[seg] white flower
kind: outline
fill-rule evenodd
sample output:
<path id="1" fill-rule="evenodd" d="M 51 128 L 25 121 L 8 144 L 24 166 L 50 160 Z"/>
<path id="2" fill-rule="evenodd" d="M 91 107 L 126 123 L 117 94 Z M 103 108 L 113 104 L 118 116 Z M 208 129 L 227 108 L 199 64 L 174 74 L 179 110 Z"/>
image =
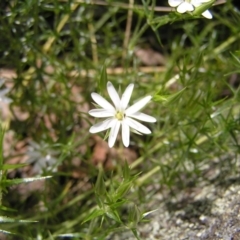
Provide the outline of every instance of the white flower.
<path id="1" fill-rule="evenodd" d="M 194 9 L 205 3 L 211 1 L 209 0 L 168 0 L 169 5 L 172 7 L 177 7 L 177 12 L 181 13 L 190 12 L 194 11 Z M 212 15 L 209 10 L 207 10 L 202 13 L 203 16 L 209 19 L 212 19 Z"/>
<path id="2" fill-rule="evenodd" d="M 29 146 L 27 152 L 28 158 L 27 162 L 33 165 L 33 171 L 40 174 L 45 171 L 51 171 L 56 172 L 59 164 L 58 160 L 53 156 L 59 153 L 56 151 L 51 150 L 47 144 L 43 143 L 38 144 L 38 143 L 31 141 L 29 144 Z"/>
<path id="3" fill-rule="evenodd" d="M 107 119 L 92 126 L 89 131 L 92 133 L 100 132 L 111 128 L 108 141 L 109 148 L 113 147 L 114 143 L 115 143 L 120 126 L 122 127 L 122 140 L 125 147 L 129 147 L 130 135 L 130 128 L 134 129 L 138 133 L 150 134 L 151 132 L 148 128 L 133 119 L 134 118 L 142 121 L 149 122 L 156 122 L 156 119 L 153 117 L 140 112 L 138 111 L 141 109 L 151 100 L 152 96 L 147 96 L 137 102 L 128 108 L 128 104 L 135 84 L 130 84 L 126 89 L 121 98 L 121 100 L 117 92 L 111 82 L 107 82 L 107 90 L 110 97 L 114 105 L 114 106 L 97 93 L 92 93 L 91 95 L 93 100 L 102 108 L 90 110 L 89 113 L 92 117 L 103 118 L 107 117 Z"/>
<path id="4" fill-rule="evenodd" d="M 12 102 L 12 100 L 10 98 L 6 97 L 6 95 L 10 90 L 6 88 L 7 89 L 4 89 L 0 90 L 0 109 L 3 102 L 4 103 L 8 104 Z M 4 80 L 0 78 L 0 86 L 1 88 L 4 83 Z"/>

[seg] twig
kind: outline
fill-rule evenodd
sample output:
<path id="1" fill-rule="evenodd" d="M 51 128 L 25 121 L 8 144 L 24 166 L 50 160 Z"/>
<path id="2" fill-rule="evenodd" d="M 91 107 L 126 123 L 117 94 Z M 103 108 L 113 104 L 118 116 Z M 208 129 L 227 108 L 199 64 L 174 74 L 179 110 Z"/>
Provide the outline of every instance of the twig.
<path id="1" fill-rule="evenodd" d="M 94 77 L 99 72 L 94 69 L 91 69 L 87 70 L 83 70 L 77 71 L 79 70 L 74 70 L 68 73 L 67 75 L 70 77 L 80 77 L 78 76 L 85 77 Z M 155 67 L 149 66 L 145 66 L 147 67 L 141 67 L 137 69 L 139 71 L 137 72 L 146 73 L 157 73 L 164 72 L 166 71 L 166 67 L 162 66 L 157 66 L 159 67 L 153 66 Z M 126 69 L 122 67 L 118 67 L 116 68 L 107 68 L 106 70 L 107 74 L 112 75 L 119 75 L 123 74 L 129 71 L 130 72 L 134 71 L 134 69 L 133 68 L 129 68 L 128 67 L 126 72 Z M 17 75 L 15 71 L 14 70 L 4 69 L 0 69 L 0 77 L 10 80 L 17 77 Z M 54 72 L 54 68 L 50 66 L 43 71 L 47 74 L 50 73 Z"/>
<path id="2" fill-rule="evenodd" d="M 69 73 L 69 77 L 79 77 L 77 76 L 86 77 L 92 77 L 99 73 L 96 70 L 92 69 L 89 70 L 82 70 L 78 71 L 76 70 L 72 71 Z M 165 72 L 166 70 L 167 69 L 163 66 L 155 67 L 148 66 L 146 67 L 140 67 L 138 70 L 138 72 L 147 73 L 154 73 Z M 132 68 L 128 68 L 126 72 L 126 69 L 121 67 L 116 67 L 118 68 L 107 68 L 106 71 L 108 75 L 120 75 L 125 73 L 134 71 L 134 69 Z"/>
<path id="3" fill-rule="evenodd" d="M 94 27 L 92 23 L 89 23 L 88 25 L 90 36 L 91 44 L 93 59 L 93 63 L 94 61 L 95 66 L 97 66 L 99 61 L 98 62 L 98 57 L 97 42 L 96 38 L 94 33 L 95 31 Z"/>
<path id="4" fill-rule="evenodd" d="M 57 33 L 59 33 L 67 22 L 70 16 L 70 14 L 65 14 L 57 26 L 57 30 L 56 28 Z M 55 36 L 48 38 L 48 40 L 46 42 L 43 47 L 43 53 L 47 53 L 51 47 L 53 43 L 56 39 L 56 37 Z M 27 83 L 26 79 L 27 80 L 29 80 L 33 77 L 32 76 L 36 70 L 33 66 L 29 68 L 24 75 L 25 78 L 23 84 L 26 85 Z M 78 7 L 79 3 L 76 3 L 71 6 L 71 11 L 73 11 Z"/>
<path id="5" fill-rule="evenodd" d="M 59 33 L 67 22 L 70 16 L 70 14 L 67 14 L 63 16 L 63 17 L 57 26 L 57 30 L 56 28 L 57 33 Z M 50 37 L 44 45 L 43 47 L 43 51 L 44 53 L 48 52 L 52 45 L 52 44 L 56 39 L 56 37 L 54 36 L 52 37 Z M 74 3 L 71 7 L 71 11 L 73 12 L 77 8 L 79 4 L 78 3 Z"/>
<path id="6" fill-rule="evenodd" d="M 117 2 L 111 3 L 105 2 L 107 1 L 99 0 L 93 0 L 89 1 L 83 0 L 76 0 L 73 2 L 78 3 L 83 3 L 89 5 L 109 6 L 114 6 L 119 7 L 123 9 L 138 9 L 143 10 L 144 8 L 143 6 L 139 5 L 129 6 L 129 4 Z M 155 6 L 153 9 L 150 5 L 148 8 L 150 10 L 154 9 L 153 10 L 156 12 L 170 12 L 174 10 L 174 8 L 169 7 Z M 218 0 L 212 5 L 218 5 L 226 3 L 227 0 Z M 58 0 L 61 1 L 65 2 L 68 0 Z"/>
<path id="7" fill-rule="evenodd" d="M 131 33 L 131 29 L 132 21 L 133 12 L 134 0 L 129 0 L 129 6 L 127 20 L 125 34 L 125 36 L 123 44 L 123 49 L 122 60 L 124 61 L 125 58 L 127 54 L 129 41 Z"/>

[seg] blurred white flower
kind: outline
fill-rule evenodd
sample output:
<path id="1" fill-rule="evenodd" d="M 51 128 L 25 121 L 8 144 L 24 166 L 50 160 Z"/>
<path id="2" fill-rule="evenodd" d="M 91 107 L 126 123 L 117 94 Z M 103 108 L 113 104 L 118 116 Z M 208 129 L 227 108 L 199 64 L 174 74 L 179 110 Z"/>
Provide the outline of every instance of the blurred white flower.
<path id="1" fill-rule="evenodd" d="M 4 103 L 8 104 L 12 102 L 12 100 L 10 98 L 6 97 L 6 95 L 9 91 L 9 89 L 5 88 L 7 89 L 4 89 L 0 90 L 0 109 L 3 102 Z M 4 84 L 4 80 L 2 79 L 0 79 L 0 87 Z"/>
<path id="2" fill-rule="evenodd" d="M 117 92 L 111 82 L 107 82 L 107 90 L 110 97 L 114 105 L 114 106 L 97 93 L 92 93 L 91 95 L 93 100 L 102 108 L 90 110 L 89 113 L 91 116 L 99 118 L 107 118 L 107 119 L 92 126 L 89 131 L 92 133 L 97 133 L 111 128 L 109 136 L 108 144 L 111 149 L 115 143 L 120 126 L 122 127 L 122 140 L 125 147 L 129 147 L 130 137 L 130 128 L 134 129 L 136 133 L 150 134 L 151 132 L 147 127 L 136 121 L 133 118 L 137 119 L 141 121 L 150 122 L 156 122 L 156 119 L 153 117 L 140 112 L 138 111 L 141 109 L 151 100 L 152 96 L 147 96 L 133 104 L 132 106 L 128 107 L 128 104 L 131 97 L 134 86 L 134 84 L 130 84 L 126 89 L 121 98 L 121 100 Z"/>
<path id="3" fill-rule="evenodd" d="M 39 174 L 43 173 L 44 170 L 56 172 L 57 170 L 58 160 L 54 157 L 58 152 L 51 150 L 48 145 L 44 143 L 38 144 L 35 142 L 31 141 L 29 144 L 27 153 L 28 157 L 28 158 L 27 162 L 33 165 L 33 172 L 39 173 Z"/>
<path id="4" fill-rule="evenodd" d="M 181 13 L 190 12 L 194 11 L 194 9 L 205 3 L 209 2 L 211 0 L 168 0 L 169 5 L 172 7 L 177 7 L 177 12 Z M 205 18 L 212 19 L 212 15 L 209 10 L 207 10 L 202 13 L 202 14 Z"/>

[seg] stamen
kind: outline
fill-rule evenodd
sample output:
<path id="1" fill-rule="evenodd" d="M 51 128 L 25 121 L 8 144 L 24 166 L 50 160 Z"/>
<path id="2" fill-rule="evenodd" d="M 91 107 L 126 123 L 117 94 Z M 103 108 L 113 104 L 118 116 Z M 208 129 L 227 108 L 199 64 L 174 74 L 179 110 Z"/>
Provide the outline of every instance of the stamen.
<path id="1" fill-rule="evenodd" d="M 119 121 L 123 120 L 124 116 L 124 113 L 119 111 L 117 111 L 115 115 L 115 116 Z"/>

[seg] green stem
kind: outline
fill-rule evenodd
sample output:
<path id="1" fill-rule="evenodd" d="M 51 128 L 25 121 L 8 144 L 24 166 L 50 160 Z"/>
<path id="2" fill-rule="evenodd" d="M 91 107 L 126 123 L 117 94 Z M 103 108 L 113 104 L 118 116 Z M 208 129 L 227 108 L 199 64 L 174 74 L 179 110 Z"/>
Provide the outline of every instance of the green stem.
<path id="1" fill-rule="evenodd" d="M 2 168 L 3 170 L 3 145 L 4 129 L 2 127 L 1 123 L 0 126 L 0 207 L 2 204 L 2 184 L 3 172 Z"/>
<path id="2" fill-rule="evenodd" d="M 150 171 L 142 176 L 143 177 L 138 178 L 136 182 L 138 186 L 142 185 L 145 181 L 160 170 L 160 166 L 157 166 Z"/>

